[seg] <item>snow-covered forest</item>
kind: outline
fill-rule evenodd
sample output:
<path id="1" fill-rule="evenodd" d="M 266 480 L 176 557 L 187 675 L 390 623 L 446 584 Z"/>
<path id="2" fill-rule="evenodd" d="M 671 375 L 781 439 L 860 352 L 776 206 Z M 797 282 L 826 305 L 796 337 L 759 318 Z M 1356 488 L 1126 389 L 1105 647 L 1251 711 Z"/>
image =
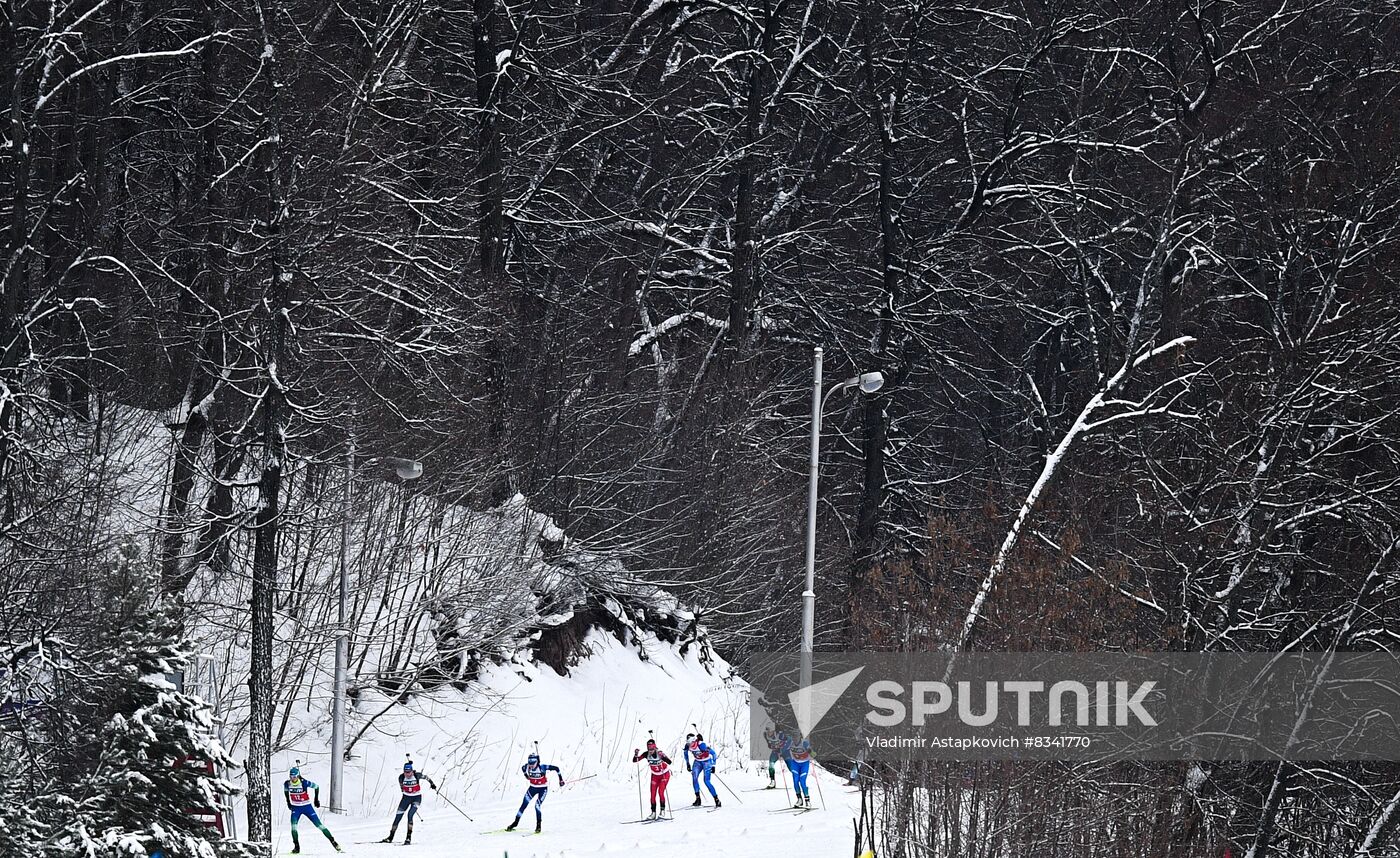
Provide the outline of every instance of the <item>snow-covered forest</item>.
<path id="1" fill-rule="evenodd" d="M 915 0 L 362 0 L 160 0 L 6 0 L 0 20 L 7 117 L 0 154 L 0 678 L 0 855 L 261 854 L 281 821 L 280 773 L 247 761 L 283 760 L 326 715 L 337 633 L 347 631 L 352 732 L 379 710 L 471 685 L 489 665 L 527 658 L 568 672 L 594 629 L 621 641 L 662 640 L 696 668 L 797 645 L 801 628 L 812 347 L 824 347 L 828 381 L 879 370 L 881 391 L 837 394 L 827 405 L 816 546 L 817 648 L 870 649 L 1290 651 L 1400 649 L 1400 8 L 1368 0 L 932 3 Z M 877 768 L 863 784 L 856 837 L 880 856 L 1396 856 L 1400 771 L 1394 763 L 948 764 Z M 216 843 L 185 811 L 238 788 L 243 842 Z M 182 756 L 218 762 L 220 778 L 170 764 Z M 851 849 L 849 821 L 825 841 L 835 856 Z M 353 584 L 342 623 L 336 585 L 343 569 Z M 158 679 L 185 668 L 187 694 Z"/>

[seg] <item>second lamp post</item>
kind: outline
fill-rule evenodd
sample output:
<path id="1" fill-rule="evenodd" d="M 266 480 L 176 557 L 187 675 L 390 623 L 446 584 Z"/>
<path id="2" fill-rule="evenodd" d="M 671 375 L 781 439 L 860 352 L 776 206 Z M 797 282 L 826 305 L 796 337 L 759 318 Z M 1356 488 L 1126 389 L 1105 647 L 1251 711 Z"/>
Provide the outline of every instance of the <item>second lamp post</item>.
<path id="1" fill-rule="evenodd" d="M 812 685 L 812 666 L 814 646 L 815 602 L 815 560 L 819 457 L 823 410 L 827 399 L 834 393 L 856 387 L 863 393 L 871 394 L 880 390 L 884 382 L 883 375 L 879 371 L 866 372 L 834 385 L 823 394 L 822 370 L 823 366 L 823 349 L 815 346 L 812 398 L 810 457 L 805 589 L 803 593 L 803 622 L 801 652 L 801 689 Z"/>

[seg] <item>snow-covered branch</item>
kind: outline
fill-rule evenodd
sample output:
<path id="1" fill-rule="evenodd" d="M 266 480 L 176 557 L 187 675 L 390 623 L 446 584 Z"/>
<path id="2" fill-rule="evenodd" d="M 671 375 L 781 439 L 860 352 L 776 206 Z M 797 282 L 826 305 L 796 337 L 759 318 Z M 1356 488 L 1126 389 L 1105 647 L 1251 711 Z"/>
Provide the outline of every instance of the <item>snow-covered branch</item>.
<path id="1" fill-rule="evenodd" d="M 994 586 L 1019 542 L 1024 526 L 1077 438 L 1108 421 L 1093 422 L 1091 418 L 1104 404 L 1105 399 L 1129 377 L 1129 373 L 1153 358 L 1195 342 L 1193 337 L 1181 336 L 1159 346 L 1147 350 L 1122 365 L 1086 403 L 1068 429 L 1064 431 L 1056 447 L 1047 454 L 1039 474 L 1029 489 L 993 558 L 963 621 L 952 647 L 954 651 L 961 651 L 967 646 Z"/>

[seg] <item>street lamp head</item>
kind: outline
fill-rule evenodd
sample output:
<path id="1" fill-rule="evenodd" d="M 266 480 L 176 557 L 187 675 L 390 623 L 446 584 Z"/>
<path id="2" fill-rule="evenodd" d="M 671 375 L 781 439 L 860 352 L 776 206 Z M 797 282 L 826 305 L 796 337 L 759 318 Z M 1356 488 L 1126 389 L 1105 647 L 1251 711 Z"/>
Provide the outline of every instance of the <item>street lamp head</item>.
<path id="1" fill-rule="evenodd" d="M 858 378 L 858 384 L 861 391 L 867 394 L 872 394 L 880 390 L 883 386 L 884 382 L 884 378 L 882 373 L 878 371 L 862 373 Z"/>
<path id="2" fill-rule="evenodd" d="M 828 395 L 853 389 L 858 389 L 861 393 L 872 394 L 882 389 L 884 382 L 883 374 L 878 371 L 871 371 L 856 376 L 839 383 L 831 388 Z"/>
<path id="3" fill-rule="evenodd" d="M 396 476 L 405 481 L 410 481 L 421 477 L 423 473 L 423 466 L 420 461 L 403 459 L 391 457 L 385 457 L 385 462 L 393 466 Z"/>

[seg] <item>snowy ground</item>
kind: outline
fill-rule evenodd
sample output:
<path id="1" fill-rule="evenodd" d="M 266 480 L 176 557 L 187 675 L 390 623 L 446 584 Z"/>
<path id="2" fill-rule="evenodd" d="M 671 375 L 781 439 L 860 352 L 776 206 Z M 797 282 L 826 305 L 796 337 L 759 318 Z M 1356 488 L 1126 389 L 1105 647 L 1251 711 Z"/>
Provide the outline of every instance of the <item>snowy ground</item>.
<path id="1" fill-rule="evenodd" d="M 388 833 L 389 813 L 372 817 L 327 815 L 323 817 L 350 856 L 401 856 L 407 853 L 422 858 L 465 858 L 477 856 L 531 858 L 621 854 L 670 858 L 713 858 L 717 856 L 841 856 L 850 854 L 852 793 L 829 775 L 824 775 L 821 787 L 827 806 L 808 812 L 773 812 L 785 806 L 785 791 L 765 791 L 766 777 L 739 770 L 719 774 L 743 802 L 736 801 L 721 788 L 722 809 L 679 807 L 670 822 L 639 823 L 636 784 L 592 780 L 560 790 L 553 786 L 545 803 L 544 833 L 533 835 L 533 812 L 528 812 L 521 825 L 526 833 L 486 833 L 503 827 L 513 817 L 519 798 L 461 806 L 475 821 L 468 821 L 430 791 L 423 803 L 424 818 L 415 827 L 413 845 L 404 848 L 402 826 L 393 845 L 375 843 Z M 320 834 L 302 824 L 303 855 L 330 855 L 333 850 Z M 683 767 L 672 778 L 671 797 L 688 805 L 689 779 Z M 277 832 L 276 851 L 284 855 L 291 847 L 285 819 Z"/>
<path id="2" fill-rule="evenodd" d="M 651 635 L 625 644 L 597 630 L 588 639 L 589 656 L 562 678 L 547 667 L 523 661 L 493 667 L 465 694 L 450 689 L 397 706 L 376 695 L 363 695 L 349 731 L 353 737 L 372 713 L 378 713 L 346 764 L 346 815 L 328 813 L 328 721 L 322 712 L 308 711 L 299 745 L 275 758 L 274 784 L 282 784 L 288 766 L 300 759 L 305 773 L 322 786 L 322 816 L 350 855 L 492 856 L 565 856 L 619 853 L 668 857 L 771 856 L 784 852 L 818 857 L 850 854 L 854 796 L 835 775 L 817 771 L 821 793 L 813 783 L 814 811 L 801 813 L 784 810 L 791 804 L 781 765 L 778 790 L 766 791 L 766 764 L 748 760 L 748 687 L 720 659 L 702 662 L 693 648 L 685 655 Z M 675 820 L 639 824 L 639 783 L 644 790 L 649 776 L 631 761 L 633 749 L 644 745 L 649 729 L 675 763 L 669 789 Z M 521 820 L 526 833 L 491 833 L 511 821 L 526 787 L 519 768 L 537 740 L 544 762 L 559 765 L 569 784 L 561 791 L 552 772 L 542 835 L 533 835 L 533 808 Z M 386 835 L 399 795 L 396 779 L 407 754 L 442 792 L 426 791 L 412 847 L 374 843 Z M 681 754 L 684 735 L 696 724 L 719 753 L 718 776 L 737 797 L 718 783 L 723 808 L 689 808 L 694 796 Z M 303 854 L 331 854 L 330 846 L 313 827 L 301 824 Z M 291 847 L 286 814 L 276 804 L 276 852 L 285 854 Z M 448 801 L 475 819 L 469 822 Z"/>

